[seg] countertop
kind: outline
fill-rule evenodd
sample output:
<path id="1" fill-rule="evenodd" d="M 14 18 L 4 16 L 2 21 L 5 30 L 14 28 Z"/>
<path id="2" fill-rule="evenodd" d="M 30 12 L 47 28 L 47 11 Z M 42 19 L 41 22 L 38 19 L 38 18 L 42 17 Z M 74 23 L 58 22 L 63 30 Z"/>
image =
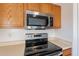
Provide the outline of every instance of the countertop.
<path id="1" fill-rule="evenodd" d="M 48 41 L 58 46 L 59 46 L 64 50 L 70 48 L 72 48 L 72 43 L 68 41 L 67 41 L 57 38 L 53 37 L 55 38 L 49 38 L 49 40 Z"/>
<path id="2" fill-rule="evenodd" d="M 52 37 L 48 39 L 49 42 L 50 40 L 50 42 L 59 46 L 64 50 L 72 47 L 72 43 L 58 38 Z M 3 46 L 15 45 L 20 44 L 25 44 L 25 41 L 23 40 L 17 41 L 19 40 L 15 41 L 5 42 L 0 42 L 0 47 Z"/>
<path id="3" fill-rule="evenodd" d="M 0 42 L 0 47 L 3 46 L 15 45 L 20 44 L 25 44 L 25 41 L 23 40 L 18 40 L 20 41 L 16 40 L 18 41 L 14 41 L 4 42 Z"/>

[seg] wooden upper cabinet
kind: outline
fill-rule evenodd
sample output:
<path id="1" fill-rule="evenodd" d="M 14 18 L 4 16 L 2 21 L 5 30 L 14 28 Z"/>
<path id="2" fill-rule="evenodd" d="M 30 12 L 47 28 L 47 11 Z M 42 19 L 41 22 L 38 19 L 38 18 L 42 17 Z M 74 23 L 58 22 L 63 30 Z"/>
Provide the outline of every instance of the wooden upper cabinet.
<path id="1" fill-rule="evenodd" d="M 28 3 L 27 6 L 27 10 L 35 11 L 39 12 L 40 10 L 39 6 L 40 8 L 40 4 L 38 3 Z"/>
<path id="2" fill-rule="evenodd" d="M 7 25 L 9 18 L 9 6 L 8 8 L 9 4 L 0 4 L 0 27 L 7 26 L 8 24 Z"/>
<path id="3" fill-rule="evenodd" d="M 24 23 L 23 16 L 23 4 L 11 4 L 10 7 L 11 9 L 9 15 L 10 15 L 9 20 L 10 21 L 12 26 L 17 27 L 23 27 L 24 26 L 23 23 Z"/>
<path id="4" fill-rule="evenodd" d="M 10 3 L 6 4 L 8 3 L 4 4 L 0 4 L 0 19 L 1 23 L 0 21 L 0 27 L 23 27 L 23 4 L 11 4 L 13 3 L 9 4 Z"/>
<path id="5" fill-rule="evenodd" d="M 27 7 L 27 3 L 25 3 L 23 4 L 24 12 L 25 13 L 28 8 Z"/>
<path id="6" fill-rule="evenodd" d="M 57 5 L 54 5 L 53 3 L 52 8 L 52 14 L 54 18 L 53 21 L 53 28 L 61 28 L 61 7 Z"/>
<path id="7" fill-rule="evenodd" d="M 41 3 L 40 6 L 40 12 L 43 13 L 50 15 L 52 15 L 51 11 L 52 13 L 52 10 L 51 5 L 52 7 L 52 5 L 48 3 Z"/>

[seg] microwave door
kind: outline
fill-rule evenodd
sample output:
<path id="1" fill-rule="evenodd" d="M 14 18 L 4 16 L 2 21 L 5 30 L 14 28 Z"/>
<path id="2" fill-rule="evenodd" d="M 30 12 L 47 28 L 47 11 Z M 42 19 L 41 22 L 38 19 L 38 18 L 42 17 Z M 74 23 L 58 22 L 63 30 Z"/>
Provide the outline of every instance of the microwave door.
<path id="1" fill-rule="evenodd" d="M 49 21 L 48 22 L 48 17 L 47 16 L 43 16 L 39 15 L 28 14 L 27 17 L 27 26 L 47 26 Z"/>

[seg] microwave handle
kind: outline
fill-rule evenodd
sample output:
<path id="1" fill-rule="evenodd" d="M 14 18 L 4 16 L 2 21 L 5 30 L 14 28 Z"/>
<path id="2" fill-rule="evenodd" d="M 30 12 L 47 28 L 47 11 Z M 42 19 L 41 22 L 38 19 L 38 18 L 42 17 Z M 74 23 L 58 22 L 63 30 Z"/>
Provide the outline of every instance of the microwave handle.
<path id="1" fill-rule="evenodd" d="M 48 27 L 50 27 L 50 17 L 48 17 Z"/>
<path id="2" fill-rule="evenodd" d="M 50 17 L 50 26 L 53 26 L 53 17 Z"/>
<path id="3" fill-rule="evenodd" d="M 53 17 L 49 17 L 48 20 L 48 27 L 53 26 Z"/>

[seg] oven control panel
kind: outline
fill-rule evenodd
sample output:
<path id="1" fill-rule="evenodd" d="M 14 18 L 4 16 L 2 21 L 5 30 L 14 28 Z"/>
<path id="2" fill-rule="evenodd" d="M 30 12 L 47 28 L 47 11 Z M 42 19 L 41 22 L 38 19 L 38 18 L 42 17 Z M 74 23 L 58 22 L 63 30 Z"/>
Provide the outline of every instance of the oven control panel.
<path id="1" fill-rule="evenodd" d="M 48 34 L 46 33 L 29 33 L 25 34 L 26 36 L 26 40 L 37 39 L 44 38 L 48 38 Z"/>

